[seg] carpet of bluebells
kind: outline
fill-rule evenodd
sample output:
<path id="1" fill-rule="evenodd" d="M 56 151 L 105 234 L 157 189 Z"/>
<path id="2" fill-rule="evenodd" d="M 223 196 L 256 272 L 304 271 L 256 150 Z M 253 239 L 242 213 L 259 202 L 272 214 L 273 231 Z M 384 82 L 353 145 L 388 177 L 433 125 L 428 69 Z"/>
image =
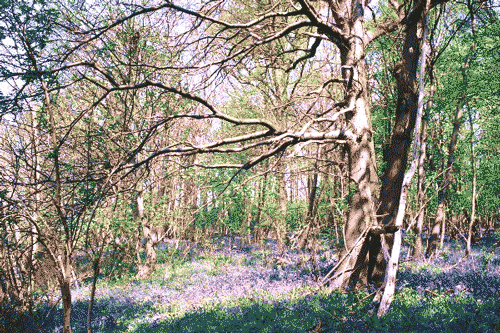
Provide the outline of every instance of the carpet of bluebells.
<path id="1" fill-rule="evenodd" d="M 289 251 L 278 255 L 275 241 L 270 240 L 261 246 L 248 245 L 239 238 L 225 236 L 213 239 L 210 246 L 191 245 L 186 242 L 178 243 L 179 260 L 163 260 L 174 247 L 175 243 L 164 243 L 158 247 L 159 259 L 158 268 L 154 276 L 145 280 L 137 280 L 131 276 L 112 281 L 104 276 L 99 280 L 92 320 L 93 332 L 306 332 L 403 331 L 407 332 L 466 331 L 494 332 L 500 330 L 500 233 L 488 233 L 474 248 L 471 256 L 463 259 L 464 245 L 461 241 L 449 241 L 442 252 L 434 259 L 414 261 L 407 258 L 406 248 L 403 249 L 395 299 L 388 316 L 379 319 L 376 315 L 377 307 L 369 290 L 360 290 L 353 293 L 327 292 L 318 286 L 317 277 L 326 274 L 337 262 L 335 250 L 323 244 L 312 258 L 311 252 Z M 75 333 L 86 332 L 90 281 L 86 281 L 73 288 L 72 326 Z M 62 308 L 59 304 L 49 315 L 42 332 L 62 332 Z"/>

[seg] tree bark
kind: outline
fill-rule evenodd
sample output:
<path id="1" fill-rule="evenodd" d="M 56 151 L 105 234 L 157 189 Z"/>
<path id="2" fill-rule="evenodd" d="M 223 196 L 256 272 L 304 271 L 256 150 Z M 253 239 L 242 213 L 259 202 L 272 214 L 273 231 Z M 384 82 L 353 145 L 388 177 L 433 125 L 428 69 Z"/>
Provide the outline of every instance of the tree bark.
<path id="1" fill-rule="evenodd" d="M 318 176 L 319 176 L 317 159 L 319 158 L 319 148 L 318 152 L 314 166 L 314 171 L 313 175 L 309 175 L 307 179 L 308 187 L 308 193 L 307 202 L 308 202 L 306 219 L 307 223 L 306 227 L 300 235 L 298 243 L 298 249 L 303 250 L 311 230 L 314 226 L 315 211 L 314 209 L 315 205 L 317 188 L 318 184 Z"/>
<path id="2" fill-rule="evenodd" d="M 154 271 L 156 267 L 157 257 L 155 246 L 156 245 L 153 239 L 152 228 L 150 221 L 147 221 L 144 211 L 144 192 L 141 184 L 138 187 L 138 192 L 136 200 L 137 204 L 138 215 L 140 228 L 142 232 L 142 235 L 145 241 L 146 257 L 146 261 L 144 265 L 142 265 L 142 261 L 139 262 L 138 277 L 141 278 L 149 277 Z M 142 244 L 142 240 L 139 236 L 139 240 Z M 139 248 L 143 248 L 140 245 Z M 139 258 L 140 260 L 140 253 Z"/>
<path id="3" fill-rule="evenodd" d="M 414 258 L 418 258 L 422 256 L 424 250 L 422 233 L 423 231 L 426 213 L 425 193 L 426 191 L 425 185 L 426 171 L 425 166 L 428 135 L 427 130 L 427 120 L 425 114 L 422 119 L 422 126 L 420 144 L 420 151 L 418 169 L 418 192 L 417 197 L 419 210 L 418 212 L 415 230 L 416 236 L 414 249 L 412 254 Z M 432 108 L 434 96 L 436 89 L 433 68 L 431 62 L 431 66 L 426 66 L 429 76 L 430 84 L 430 88 L 428 100 L 427 109 Z M 433 56 L 432 49 L 428 51 L 431 52 L 431 59 Z"/>
<path id="4" fill-rule="evenodd" d="M 339 258 L 347 256 L 338 267 L 331 287 L 347 288 L 354 288 L 359 281 L 366 283 L 367 274 L 365 260 L 369 244 L 364 236 L 367 227 L 368 228 L 375 224 L 374 202 L 378 185 L 378 177 L 376 171 L 376 163 L 371 121 L 366 69 L 364 58 L 365 46 L 363 42 L 365 38 L 362 16 L 353 20 L 346 32 L 354 37 L 347 48 L 341 48 L 341 64 L 344 68 L 343 77 L 347 93 L 346 104 L 353 107 L 352 115 L 348 119 L 359 139 L 348 144 L 348 164 L 350 177 L 351 201 L 344 241 L 345 246 Z M 364 238 L 358 242 L 359 237 Z"/>
<path id="5" fill-rule="evenodd" d="M 424 166 L 426 157 L 427 135 L 427 122 L 425 118 L 422 118 L 422 128 L 421 135 L 420 152 L 418 168 L 418 208 L 419 208 L 415 230 L 416 237 L 413 252 L 413 257 L 418 258 L 422 255 L 423 251 L 423 244 L 422 235 L 425 217 L 425 181 L 426 171 Z"/>
<path id="6" fill-rule="evenodd" d="M 477 174 L 475 164 L 474 141 L 474 132 L 472 116 L 470 113 L 469 115 L 471 134 L 470 144 L 471 148 L 471 154 L 470 159 L 473 177 L 472 184 L 471 212 L 469 227 L 466 245 L 466 251 L 465 255 L 468 256 L 472 253 L 471 244 L 474 223 L 475 221 L 475 217 L 477 193 Z"/>
<path id="7" fill-rule="evenodd" d="M 382 179 L 379 208 L 377 212 L 379 219 L 379 224 L 385 226 L 394 225 L 398 211 L 404 175 L 407 166 L 408 154 L 415 125 L 418 106 L 418 94 L 416 85 L 417 69 L 420 53 L 420 44 L 421 36 L 418 37 L 421 17 L 425 9 L 425 2 L 416 3 L 414 12 L 418 14 L 408 21 L 401 59 L 396 66 L 395 71 L 398 93 L 395 122 L 390 145 L 384 153 L 384 159 L 388 163 Z M 369 279 L 376 284 L 380 283 L 380 278 L 384 275 L 385 267 L 385 261 L 381 246 L 380 236 L 374 235 L 372 239 L 373 244 L 370 250 Z M 390 252 L 393 241 L 393 235 L 387 234 L 385 239 Z"/>
<path id="8" fill-rule="evenodd" d="M 71 312 L 72 308 L 71 289 L 71 267 L 66 262 L 64 265 L 65 272 L 60 272 L 59 282 L 60 286 L 61 293 L 63 306 L 63 329 L 64 333 L 72 333 L 71 322 Z"/>
<path id="9" fill-rule="evenodd" d="M 413 149 L 413 157 L 411 165 L 408 171 L 405 175 L 402 184 L 401 195 L 399 202 L 395 224 L 398 227 L 402 227 L 405 214 L 407 198 L 411 183 L 413 177 L 419 162 L 419 150 L 421 147 L 420 141 L 421 133 L 421 123 L 424 103 L 425 71 L 427 47 L 427 15 L 429 10 L 430 0 L 427 0 L 420 21 L 421 39 L 421 53 L 419 56 L 420 67 L 419 82 L 419 89 L 417 107 L 417 112 L 415 122 L 415 135 Z M 379 317 L 386 314 L 392 302 L 395 290 L 402 239 L 402 232 L 400 228 L 394 235 L 394 240 L 391 257 L 389 261 L 385 275 L 384 288 L 384 293 L 382 297 L 380 306 L 377 314 Z"/>
<path id="10" fill-rule="evenodd" d="M 253 230 L 254 232 L 255 237 L 254 235 L 255 240 L 260 244 L 264 237 L 262 230 L 264 228 L 261 226 L 262 210 L 263 210 L 266 197 L 266 193 L 267 181 L 268 173 L 266 172 L 262 181 L 262 184 L 260 190 L 257 208 L 256 219 Z M 268 164 L 265 161 L 265 167 L 263 168 L 267 169 Z"/>
<path id="11" fill-rule="evenodd" d="M 280 215 L 275 221 L 275 226 L 277 238 L 277 242 L 278 250 L 281 254 L 284 250 L 285 246 L 285 242 L 287 231 L 286 217 L 287 213 L 287 199 L 286 184 L 284 162 L 280 161 L 277 166 L 276 174 L 278 185 L 278 202 L 280 211 Z"/>
<path id="12" fill-rule="evenodd" d="M 97 278 L 99 273 L 100 261 L 102 253 L 103 247 L 100 248 L 99 251 L 98 257 L 94 259 L 93 268 L 93 276 L 91 290 L 90 301 L 88 306 L 87 325 L 87 333 L 91 333 L 92 331 L 92 312 L 95 299 L 95 297 Z"/>

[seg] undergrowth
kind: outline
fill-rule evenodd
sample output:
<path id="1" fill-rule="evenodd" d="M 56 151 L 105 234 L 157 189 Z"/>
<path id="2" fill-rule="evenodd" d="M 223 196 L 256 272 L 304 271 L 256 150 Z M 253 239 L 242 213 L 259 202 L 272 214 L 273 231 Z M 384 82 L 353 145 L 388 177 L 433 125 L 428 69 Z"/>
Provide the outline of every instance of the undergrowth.
<path id="1" fill-rule="evenodd" d="M 401 264 L 397 290 L 390 312 L 382 318 L 377 317 L 378 304 L 373 301 L 374 295 L 363 289 L 350 293 L 343 293 L 309 285 L 299 285 L 291 289 L 273 290 L 282 282 L 304 275 L 312 275 L 311 261 L 304 262 L 304 255 L 296 254 L 296 264 L 291 266 L 284 263 L 266 265 L 275 253 L 268 248 L 236 254 L 212 247 L 209 252 L 165 248 L 158 250 L 158 269 L 149 279 L 136 280 L 134 268 L 124 265 L 114 279 L 99 278 L 98 291 L 94 312 L 93 328 L 96 332 L 322 332 L 500 332 L 500 285 L 497 247 L 487 244 L 479 244 L 469 258 L 461 258 L 456 241 L 436 258 L 419 262 L 406 261 Z M 86 332 L 86 313 L 88 302 L 88 281 L 78 294 L 73 309 L 74 333 Z M 60 305 L 52 313 L 43 332 L 59 332 L 62 312 Z M 332 256 L 328 249 L 319 250 L 319 262 L 324 263 Z M 232 296 L 226 289 L 239 287 L 246 291 L 239 296 Z M 267 289 L 251 281 L 266 278 Z M 245 274 L 262 271 L 253 278 L 247 278 Z M 198 300 L 193 296 L 194 291 L 204 296 Z M 47 312 L 45 307 L 38 306 L 35 311 Z M 207 279 L 213 279 L 212 284 L 207 286 Z"/>

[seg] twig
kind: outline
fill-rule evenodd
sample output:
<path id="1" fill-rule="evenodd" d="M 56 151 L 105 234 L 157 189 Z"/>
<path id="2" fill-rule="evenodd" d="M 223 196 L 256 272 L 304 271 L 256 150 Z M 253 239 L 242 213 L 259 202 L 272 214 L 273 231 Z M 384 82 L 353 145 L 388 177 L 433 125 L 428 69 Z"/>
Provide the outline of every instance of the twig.
<path id="1" fill-rule="evenodd" d="M 377 289 L 371 293 L 359 300 L 355 303 L 348 307 L 351 311 L 353 307 L 361 303 L 367 299 L 380 291 L 383 287 L 382 285 L 381 287 Z"/>
<path id="2" fill-rule="evenodd" d="M 441 296 L 439 294 L 428 289 L 424 289 L 424 291 L 429 293 L 435 296 Z"/>

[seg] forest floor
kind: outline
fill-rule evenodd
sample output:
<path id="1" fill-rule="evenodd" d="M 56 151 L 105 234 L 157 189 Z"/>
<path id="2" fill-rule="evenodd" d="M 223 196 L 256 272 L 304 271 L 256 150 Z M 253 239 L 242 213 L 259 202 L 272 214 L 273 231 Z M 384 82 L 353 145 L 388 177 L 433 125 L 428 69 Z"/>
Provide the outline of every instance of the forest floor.
<path id="1" fill-rule="evenodd" d="M 225 237 L 214 238 L 207 246 L 189 246 L 187 242 L 181 243 L 172 257 L 174 243 L 162 244 L 158 250 L 158 267 L 151 279 L 135 280 L 133 269 L 115 279 L 102 278 L 98 280 L 95 306 L 93 310 L 93 332 L 355 332 L 376 331 L 399 332 L 500 332 L 500 233 L 491 233 L 474 246 L 472 255 L 464 259 L 464 244 L 460 241 L 449 241 L 438 256 L 432 260 L 402 261 L 398 275 L 397 292 L 389 314 L 381 319 L 376 317 L 377 305 L 366 289 L 351 293 L 327 292 L 319 287 L 315 277 L 320 273 L 314 267 L 309 252 L 290 251 L 278 256 L 275 241 L 269 241 L 262 246 L 244 244 L 239 238 Z M 86 332 L 90 279 L 73 288 L 72 326 L 75 333 Z M 334 265 L 337 259 L 333 249 L 321 244 L 317 252 L 316 261 L 323 277 Z M 42 332 L 62 332 L 62 308 L 60 304 L 52 310 Z M 403 248 L 402 258 L 406 257 L 407 248 Z"/>

